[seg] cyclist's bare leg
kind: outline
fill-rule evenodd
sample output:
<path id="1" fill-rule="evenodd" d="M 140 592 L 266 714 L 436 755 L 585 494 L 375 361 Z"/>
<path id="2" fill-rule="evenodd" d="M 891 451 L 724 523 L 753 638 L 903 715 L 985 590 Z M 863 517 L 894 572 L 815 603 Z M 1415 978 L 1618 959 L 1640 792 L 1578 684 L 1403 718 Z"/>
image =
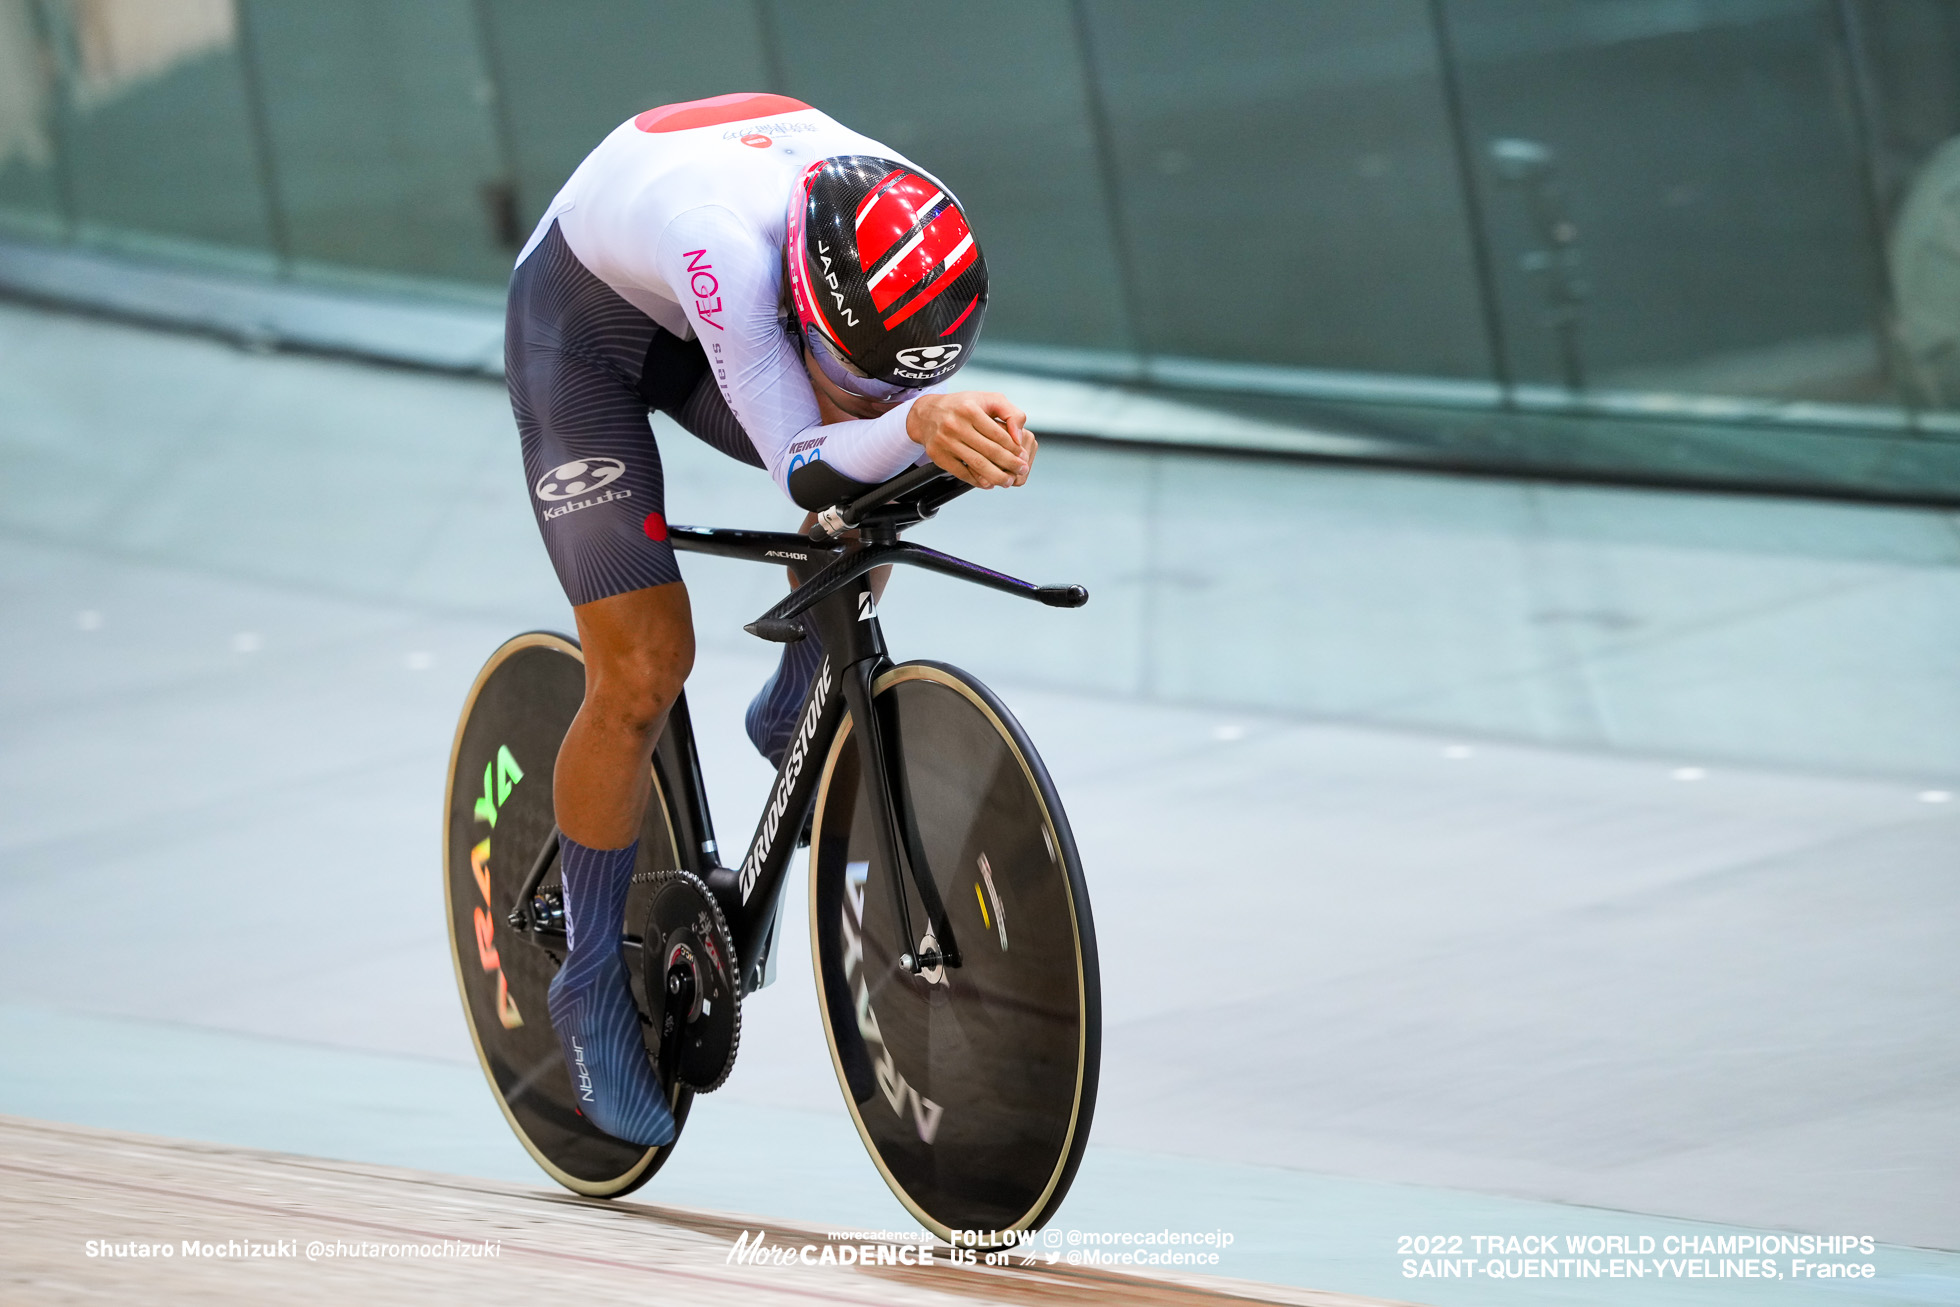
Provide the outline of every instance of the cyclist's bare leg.
<path id="1" fill-rule="evenodd" d="M 549 1008 L 577 1097 L 575 1105 L 598 1129 L 638 1144 L 659 1145 L 672 1141 L 676 1126 L 647 1058 L 620 947 L 626 900 L 650 789 L 649 761 L 663 724 L 692 667 L 694 647 L 690 607 L 685 586 L 677 581 L 575 606 L 574 612 L 586 662 L 586 695 L 560 749 L 554 781 L 554 807 L 561 835 L 559 865 L 567 925 L 567 954 L 547 993 Z"/>
<path id="2" fill-rule="evenodd" d="M 591 849 L 623 848 L 638 837 L 650 791 L 648 763 L 670 708 L 693 666 L 695 647 L 689 599 L 684 583 L 677 582 L 621 594 L 573 608 L 586 665 L 586 696 L 560 748 L 554 781 L 554 807 L 561 832 Z"/>

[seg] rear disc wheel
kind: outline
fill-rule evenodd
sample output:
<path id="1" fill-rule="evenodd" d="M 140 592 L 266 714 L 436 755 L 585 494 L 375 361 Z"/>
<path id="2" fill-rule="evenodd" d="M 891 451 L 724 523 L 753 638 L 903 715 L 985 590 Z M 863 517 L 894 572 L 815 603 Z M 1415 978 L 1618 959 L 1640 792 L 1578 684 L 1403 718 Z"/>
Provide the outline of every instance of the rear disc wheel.
<path id="1" fill-rule="evenodd" d="M 521 934 L 508 922 L 517 891 L 541 855 L 550 856 L 556 839 L 551 784 L 558 748 L 584 697 L 584 663 L 577 642 L 553 633 L 535 632 L 513 638 L 493 653 L 471 688 L 453 746 L 446 809 L 444 882 L 453 960 L 467 1024 L 489 1085 L 514 1133 L 539 1165 L 564 1187 L 586 1196 L 618 1197 L 647 1182 L 675 1145 L 649 1148 L 605 1134 L 580 1113 L 547 1008 L 547 989 L 565 955 L 563 932 L 536 937 Z M 679 867 L 668 801 L 655 774 L 624 921 L 636 925 L 646 919 L 655 873 Z M 691 1105 L 692 1091 L 668 1080 L 669 1101 L 679 1130 Z M 560 875 L 554 865 L 539 888 L 548 900 L 558 896 Z M 642 969 L 629 946 L 626 970 L 636 981 Z M 648 1012 L 645 993 L 634 993 L 637 1007 Z"/>

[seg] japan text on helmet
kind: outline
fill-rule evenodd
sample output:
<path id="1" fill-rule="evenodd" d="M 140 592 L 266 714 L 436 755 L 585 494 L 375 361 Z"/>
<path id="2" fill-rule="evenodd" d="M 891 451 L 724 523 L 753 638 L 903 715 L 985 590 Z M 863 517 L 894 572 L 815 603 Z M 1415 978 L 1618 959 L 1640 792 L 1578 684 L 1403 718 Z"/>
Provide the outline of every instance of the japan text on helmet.
<path id="1" fill-rule="evenodd" d="M 931 177 L 899 161 L 869 156 L 833 156 L 809 166 L 791 196 L 788 215 L 787 258 L 796 326 L 810 354 L 831 381 L 857 394 L 884 401 L 944 380 L 965 363 L 980 330 L 987 303 L 987 266 L 957 200 Z"/>

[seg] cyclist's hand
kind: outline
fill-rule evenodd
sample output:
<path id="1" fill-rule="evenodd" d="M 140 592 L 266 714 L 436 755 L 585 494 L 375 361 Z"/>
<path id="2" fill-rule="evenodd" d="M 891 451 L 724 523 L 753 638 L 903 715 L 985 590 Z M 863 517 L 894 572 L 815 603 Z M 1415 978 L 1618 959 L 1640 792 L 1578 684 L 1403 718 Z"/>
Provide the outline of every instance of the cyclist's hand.
<path id="1" fill-rule="evenodd" d="M 1039 444 L 1026 427 L 1026 414 L 1000 394 L 977 391 L 923 395 L 914 401 L 907 418 L 907 435 L 924 448 L 934 464 L 976 488 L 1025 485 Z"/>

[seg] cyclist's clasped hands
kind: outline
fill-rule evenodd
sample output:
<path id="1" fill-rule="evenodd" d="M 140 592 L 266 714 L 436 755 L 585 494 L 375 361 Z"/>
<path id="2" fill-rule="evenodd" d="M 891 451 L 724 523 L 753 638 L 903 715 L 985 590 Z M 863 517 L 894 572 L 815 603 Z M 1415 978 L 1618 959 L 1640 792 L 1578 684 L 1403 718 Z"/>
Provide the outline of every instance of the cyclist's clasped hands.
<path id="1" fill-rule="evenodd" d="M 915 400 L 907 420 L 907 434 L 924 448 L 934 464 L 976 488 L 1025 485 L 1039 444 L 1026 426 L 1026 413 L 997 392 L 969 391 L 946 394 L 925 394 Z"/>
<path id="2" fill-rule="evenodd" d="M 1026 413 L 1002 395 L 994 392 L 922 393 L 913 402 L 905 424 L 908 437 L 924 448 L 932 463 L 976 488 L 1025 485 L 1039 444 L 1026 425 Z M 805 363 L 824 424 L 860 419 L 874 419 L 893 409 L 899 401 L 882 402 L 852 393 L 835 383 L 806 354 Z"/>

